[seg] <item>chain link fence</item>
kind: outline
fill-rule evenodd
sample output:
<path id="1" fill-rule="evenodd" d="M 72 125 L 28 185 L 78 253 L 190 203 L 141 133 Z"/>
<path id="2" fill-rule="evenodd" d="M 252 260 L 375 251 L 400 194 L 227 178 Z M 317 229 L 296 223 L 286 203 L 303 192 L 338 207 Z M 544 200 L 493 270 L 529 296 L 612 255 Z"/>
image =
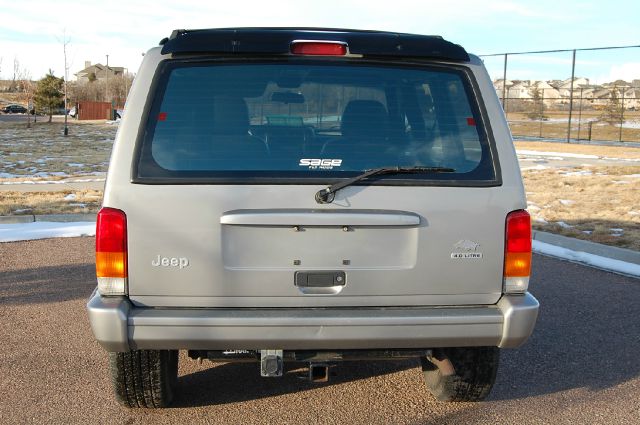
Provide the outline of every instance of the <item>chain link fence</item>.
<path id="1" fill-rule="evenodd" d="M 569 142 L 581 140 L 625 142 L 640 142 L 640 68 L 624 61 L 620 51 L 632 52 L 631 57 L 640 53 L 640 46 L 623 46 L 619 47 L 506 53 L 481 56 L 491 75 L 497 93 L 502 102 L 513 135 L 520 139 L 555 139 Z M 534 75 L 539 78 L 525 78 Z"/>

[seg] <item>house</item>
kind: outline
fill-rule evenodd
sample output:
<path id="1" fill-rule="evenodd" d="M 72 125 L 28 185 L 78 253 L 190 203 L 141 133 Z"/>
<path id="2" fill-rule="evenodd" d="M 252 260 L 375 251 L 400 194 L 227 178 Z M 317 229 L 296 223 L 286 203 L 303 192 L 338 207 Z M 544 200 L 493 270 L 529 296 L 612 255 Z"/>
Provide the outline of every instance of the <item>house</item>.
<path id="1" fill-rule="evenodd" d="M 507 88 L 511 87 L 514 83 L 512 81 L 508 80 L 500 79 L 496 79 L 493 83 L 495 89 L 499 97 L 502 98 L 503 91 L 506 85 Z"/>
<path id="2" fill-rule="evenodd" d="M 85 68 L 75 74 L 77 81 L 83 83 L 96 80 L 101 81 L 105 80 L 108 78 L 120 77 L 124 76 L 125 67 L 116 67 L 110 66 L 108 67 L 99 63 L 92 65 L 90 61 L 85 61 Z"/>
<path id="3" fill-rule="evenodd" d="M 531 87 L 531 95 L 533 96 L 534 91 L 537 90 L 539 91 L 541 97 L 546 105 L 550 105 L 556 102 L 560 98 L 560 94 L 558 90 L 550 85 L 548 82 L 542 81 L 536 81 Z"/>
<path id="4" fill-rule="evenodd" d="M 602 87 L 593 91 L 593 99 L 599 100 L 602 99 L 607 99 L 611 98 L 611 90 L 607 88 Z"/>
<path id="5" fill-rule="evenodd" d="M 507 93 L 507 98 L 512 99 L 531 99 L 532 96 L 530 92 L 530 87 L 527 81 L 522 81 L 524 82 L 519 82 L 508 88 Z"/>
<path id="6" fill-rule="evenodd" d="M 571 89 L 573 88 L 575 98 L 576 92 L 580 90 L 581 87 L 589 87 L 589 79 L 582 77 L 577 77 L 573 79 L 573 87 L 571 78 L 562 81 L 556 84 L 555 87 L 559 92 L 560 96 L 564 98 L 569 98 L 571 95 Z"/>
<path id="7" fill-rule="evenodd" d="M 589 80 L 588 78 L 580 77 L 575 77 L 573 80 L 573 87 L 574 89 L 578 88 L 582 86 L 588 86 L 589 84 Z M 567 78 L 569 79 L 564 80 L 559 84 L 557 88 L 560 89 L 570 89 L 572 85 L 571 82 L 571 78 Z"/>
<path id="8" fill-rule="evenodd" d="M 623 88 L 627 88 L 633 86 L 628 82 L 620 79 L 615 81 L 608 83 L 603 84 L 603 86 L 610 88 L 617 88 L 615 89 Z"/>

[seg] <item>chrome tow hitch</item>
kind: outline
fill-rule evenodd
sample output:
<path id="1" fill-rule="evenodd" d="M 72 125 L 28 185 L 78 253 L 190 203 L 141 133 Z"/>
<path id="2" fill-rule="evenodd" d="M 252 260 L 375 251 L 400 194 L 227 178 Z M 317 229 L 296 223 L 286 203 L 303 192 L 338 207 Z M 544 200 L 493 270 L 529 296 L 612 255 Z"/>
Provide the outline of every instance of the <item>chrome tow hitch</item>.
<path id="1" fill-rule="evenodd" d="M 260 369 L 262 377 L 281 377 L 283 373 L 283 350 L 275 350 L 272 349 L 268 350 L 260 350 Z"/>

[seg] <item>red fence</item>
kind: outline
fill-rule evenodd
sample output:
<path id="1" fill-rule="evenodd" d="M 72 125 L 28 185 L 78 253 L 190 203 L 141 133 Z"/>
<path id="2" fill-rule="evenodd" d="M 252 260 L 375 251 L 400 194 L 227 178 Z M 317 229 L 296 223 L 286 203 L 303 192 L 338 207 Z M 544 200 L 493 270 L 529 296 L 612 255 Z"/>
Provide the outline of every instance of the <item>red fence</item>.
<path id="1" fill-rule="evenodd" d="M 82 101 L 78 103 L 78 120 L 106 120 L 111 119 L 111 104 L 108 102 L 98 102 Z"/>

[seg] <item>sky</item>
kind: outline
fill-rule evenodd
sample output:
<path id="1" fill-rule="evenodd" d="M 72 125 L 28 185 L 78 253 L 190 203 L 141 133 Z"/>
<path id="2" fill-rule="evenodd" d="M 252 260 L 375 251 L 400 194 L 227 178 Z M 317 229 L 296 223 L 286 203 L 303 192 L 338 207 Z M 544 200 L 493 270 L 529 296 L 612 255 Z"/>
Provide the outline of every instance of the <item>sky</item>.
<path id="1" fill-rule="evenodd" d="M 144 53 L 177 28 L 188 29 L 245 26 L 307 26 L 369 29 L 439 35 L 464 47 L 470 52 L 477 54 L 635 45 L 640 45 L 640 0 L 603 1 L 426 0 L 363 1 L 359 0 L 281 1 L 131 0 L 127 1 L 45 0 L 0 0 L 0 79 L 11 79 L 15 60 L 35 79 L 43 77 L 50 69 L 58 76 L 64 76 L 63 40 L 67 40 L 69 79 L 74 80 L 73 74 L 84 68 L 85 61 L 105 64 L 109 54 L 109 66 L 122 66 L 132 73 L 137 71 Z M 609 51 L 577 52 L 576 75 L 588 77 L 597 84 L 618 79 L 640 79 L 640 48 Z M 509 56 L 507 79 L 568 79 L 571 74 L 571 53 Z M 493 79 L 502 77 L 503 57 L 485 57 L 485 62 Z"/>

